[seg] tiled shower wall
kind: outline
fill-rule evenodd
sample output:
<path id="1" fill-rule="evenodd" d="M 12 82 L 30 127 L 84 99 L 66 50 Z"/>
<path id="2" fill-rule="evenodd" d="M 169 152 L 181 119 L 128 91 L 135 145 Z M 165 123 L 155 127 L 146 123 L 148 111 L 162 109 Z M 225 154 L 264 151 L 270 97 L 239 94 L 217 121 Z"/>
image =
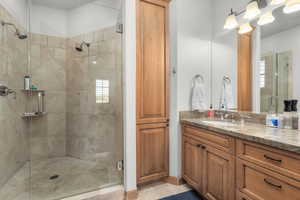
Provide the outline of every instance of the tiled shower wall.
<path id="1" fill-rule="evenodd" d="M 5 97 L 0 97 L 0 187 L 8 181 L 26 162 L 29 158 L 28 133 L 28 123 L 21 118 L 21 114 L 26 111 L 26 95 L 21 90 L 23 87 L 23 78 L 27 71 L 27 41 L 17 39 L 12 31 L 6 27 L 0 26 L 0 84 L 3 84 L 17 92 L 15 99 L 13 94 Z M 0 5 L 0 19 L 17 24 L 13 17 L 3 8 Z"/>
<path id="2" fill-rule="evenodd" d="M 68 43 L 67 88 L 67 155 L 81 159 L 97 161 L 102 162 L 102 164 L 112 165 L 114 169 L 116 161 L 122 159 L 123 140 L 122 131 L 122 83 L 121 34 L 116 33 L 115 27 L 111 27 L 91 33 L 79 36 L 69 39 Z M 96 80 L 108 80 L 110 85 L 109 90 L 109 103 L 96 103 Z M 83 52 L 76 51 L 74 47 L 76 43 L 80 43 L 82 41 L 86 41 L 91 43 L 89 50 L 86 47 Z"/>
<path id="3" fill-rule="evenodd" d="M 66 39 L 57 37 L 35 34 L 31 34 L 31 65 L 30 69 L 32 76 L 32 84 L 38 88 L 38 89 L 45 90 L 46 100 L 46 110 L 48 114 L 45 116 L 31 121 L 30 131 L 31 133 L 30 141 L 31 147 L 31 160 L 45 159 L 55 157 L 61 157 L 66 155 L 66 54 Z M 31 99 L 33 103 L 32 107 L 32 111 L 36 111 L 36 97 L 34 94 Z"/>

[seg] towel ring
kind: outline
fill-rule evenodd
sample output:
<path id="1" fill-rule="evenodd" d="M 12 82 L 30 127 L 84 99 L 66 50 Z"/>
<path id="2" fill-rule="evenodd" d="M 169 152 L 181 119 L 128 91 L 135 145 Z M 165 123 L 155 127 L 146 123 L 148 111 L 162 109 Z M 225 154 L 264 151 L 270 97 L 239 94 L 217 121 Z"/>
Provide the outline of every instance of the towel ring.
<path id="1" fill-rule="evenodd" d="M 204 77 L 200 74 L 196 74 L 198 75 L 195 75 L 193 79 L 195 80 L 199 78 L 201 79 L 202 83 L 204 83 Z"/>
<path id="2" fill-rule="evenodd" d="M 226 80 L 226 82 L 231 83 L 231 79 L 227 76 L 224 76 L 223 79 L 224 83 Z"/>

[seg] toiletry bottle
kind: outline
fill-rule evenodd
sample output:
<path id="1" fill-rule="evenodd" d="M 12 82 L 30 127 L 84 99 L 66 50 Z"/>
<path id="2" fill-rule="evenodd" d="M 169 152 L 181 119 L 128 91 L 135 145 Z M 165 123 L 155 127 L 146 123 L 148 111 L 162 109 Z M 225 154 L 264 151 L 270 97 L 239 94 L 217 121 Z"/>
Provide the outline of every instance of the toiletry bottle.
<path id="1" fill-rule="evenodd" d="M 213 111 L 213 106 L 211 105 L 210 104 L 210 108 L 208 112 L 208 118 L 214 118 L 215 116 L 214 109 Z"/>
<path id="2" fill-rule="evenodd" d="M 286 129 L 292 129 L 292 102 L 289 100 L 285 100 L 284 103 L 284 112 L 283 116 L 284 118 L 283 127 Z"/>
<path id="3" fill-rule="evenodd" d="M 31 77 L 29 75 L 25 75 L 27 76 L 24 76 L 24 90 L 30 90 L 31 88 Z"/>
<path id="4" fill-rule="evenodd" d="M 44 96 L 45 96 L 44 92 L 39 92 L 38 95 L 38 113 L 44 113 L 45 111 L 45 106 L 44 103 L 45 105 Z"/>
<path id="5" fill-rule="evenodd" d="M 298 119 L 297 106 L 298 100 L 291 100 L 291 105 L 292 113 L 291 111 L 292 115 L 292 129 L 298 129 Z"/>

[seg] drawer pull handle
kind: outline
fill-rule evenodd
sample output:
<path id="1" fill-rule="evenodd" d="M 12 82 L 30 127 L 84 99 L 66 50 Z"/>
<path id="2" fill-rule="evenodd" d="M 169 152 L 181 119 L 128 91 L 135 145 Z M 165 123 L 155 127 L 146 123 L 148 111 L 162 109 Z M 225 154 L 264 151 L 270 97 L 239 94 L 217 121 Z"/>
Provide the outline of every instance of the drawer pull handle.
<path id="1" fill-rule="evenodd" d="M 267 179 L 264 179 L 264 182 L 271 186 L 275 187 L 279 189 L 283 188 L 282 187 L 281 185 L 278 185 L 271 182 Z"/>
<path id="2" fill-rule="evenodd" d="M 195 145 L 199 148 L 201 148 L 203 146 L 200 144 Z"/>
<path id="3" fill-rule="evenodd" d="M 266 155 L 263 156 L 267 159 L 270 160 L 281 163 L 283 161 L 281 159 L 277 159 L 270 157 Z"/>

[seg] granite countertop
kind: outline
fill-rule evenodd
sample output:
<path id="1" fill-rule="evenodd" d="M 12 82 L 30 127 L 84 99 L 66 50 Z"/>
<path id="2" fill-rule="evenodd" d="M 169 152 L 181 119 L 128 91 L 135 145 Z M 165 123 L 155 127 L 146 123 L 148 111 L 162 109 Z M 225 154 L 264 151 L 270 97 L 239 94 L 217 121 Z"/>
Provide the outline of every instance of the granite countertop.
<path id="1" fill-rule="evenodd" d="M 204 129 L 209 130 L 226 135 L 235 137 L 236 138 L 258 143 L 270 146 L 276 148 L 300 154 L 300 130 L 293 130 L 273 128 L 260 124 L 246 123 L 242 126 L 240 122 L 226 123 L 214 123 L 214 121 L 221 121 L 217 119 L 199 118 L 195 119 L 183 118 L 182 117 L 181 122 L 182 123 L 190 125 Z"/>

